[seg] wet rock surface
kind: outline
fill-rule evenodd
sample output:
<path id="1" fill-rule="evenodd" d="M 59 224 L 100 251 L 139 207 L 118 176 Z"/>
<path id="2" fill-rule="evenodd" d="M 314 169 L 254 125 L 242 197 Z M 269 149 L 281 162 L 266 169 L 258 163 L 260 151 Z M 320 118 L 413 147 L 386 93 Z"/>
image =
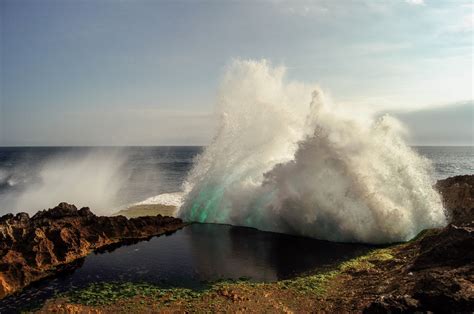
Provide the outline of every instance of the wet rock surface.
<path id="1" fill-rule="evenodd" d="M 138 239 L 143 239 L 158 235 L 175 231 L 185 225 L 180 219 L 158 215 L 128 219 L 123 216 L 109 217 L 94 215 L 88 207 L 77 210 L 76 206 L 61 202 L 57 207 L 47 210 L 40 211 L 30 218 L 27 213 L 9 214 L 0 217 L 0 299 L 22 288 L 35 281 L 53 274 L 69 263 L 85 256 L 94 250 L 111 245 Z"/>

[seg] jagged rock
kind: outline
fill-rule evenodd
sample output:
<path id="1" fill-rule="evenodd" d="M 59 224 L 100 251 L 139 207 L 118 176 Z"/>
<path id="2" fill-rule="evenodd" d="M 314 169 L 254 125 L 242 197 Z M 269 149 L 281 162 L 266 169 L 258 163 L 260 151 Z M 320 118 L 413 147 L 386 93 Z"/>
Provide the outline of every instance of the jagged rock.
<path id="1" fill-rule="evenodd" d="M 444 206 L 448 211 L 451 217 L 452 222 L 459 225 L 472 222 L 474 221 L 474 175 L 464 175 L 447 178 L 443 180 L 439 180 L 434 187 L 438 190 L 442 197 Z"/>
<path id="2" fill-rule="evenodd" d="M 57 207 L 47 210 L 40 211 L 30 218 L 27 213 L 9 214 L 0 217 L 0 299 L 26 286 L 32 282 L 52 274 L 57 266 L 65 265 L 85 256 L 94 250 L 105 246 L 135 239 L 140 239 L 174 231 L 184 226 L 182 220 L 170 217 L 157 216 L 141 217 L 129 219 L 122 216 L 110 217 L 96 216 L 86 207 L 79 210 L 73 205 L 61 202 Z"/>
<path id="3" fill-rule="evenodd" d="M 434 232 L 422 238 L 398 249 L 397 256 L 406 258 L 404 265 L 400 265 L 397 272 L 390 275 L 389 280 L 397 284 L 395 290 L 392 286 L 382 291 L 380 296 L 365 309 L 363 313 L 394 313 L 417 312 L 472 312 L 474 308 L 474 240 L 473 225 L 465 226 L 457 226 L 451 225 L 438 232 Z"/>
<path id="4" fill-rule="evenodd" d="M 432 272 L 434 273 L 424 273 L 415 284 L 413 297 L 419 301 L 418 310 L 430 310 L 436 312 L 468 312 L 474 310 L 474 288 L 470 280 L 462 276 L 469 276 L 469 273 L 455 275 L 451 272 L 439 269 Z M 472 268 L 470 273 L 472 281 Z"/>
<path id="5" fill-rule="evenodd" d="M 474 226 L 472 223 L 464 226 L 458 226 L 451 224 L 446 227 L 439 232 L 434 234 L 429 234 L 425 236 L 417 243 L 419 246 L 419 253 L 413 264 L 412 269 L 415 270 L 427 269 L 428 268 L 445 266 L 450 267 L 458 267 L 474 261 Z"/>
<path id="6" fill-rule="evenodd" d="M 373 302 L 368 308 L 364 310 L 364 313 L 382 314 L 385 313 L 406 313 L 415 312 L 419 305 L 418 301 L 407 295 L 399 296 L 386 295 L 382 295 Z"/>

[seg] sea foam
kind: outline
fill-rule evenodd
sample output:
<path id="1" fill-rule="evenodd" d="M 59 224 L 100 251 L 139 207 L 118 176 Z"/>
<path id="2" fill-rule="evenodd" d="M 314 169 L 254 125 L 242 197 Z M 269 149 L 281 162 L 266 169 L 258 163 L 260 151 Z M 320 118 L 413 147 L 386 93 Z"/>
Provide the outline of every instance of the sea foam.
<path id="1" fill-rule="evenodd" d="M 134 205 L 153 205 L 157 204 L 161 205 L 179 207 L 182 205 L 184 194 L 184 192 L 174 192 L 170 193 L 165 193 L 154 196 L 133 204 Z"/>

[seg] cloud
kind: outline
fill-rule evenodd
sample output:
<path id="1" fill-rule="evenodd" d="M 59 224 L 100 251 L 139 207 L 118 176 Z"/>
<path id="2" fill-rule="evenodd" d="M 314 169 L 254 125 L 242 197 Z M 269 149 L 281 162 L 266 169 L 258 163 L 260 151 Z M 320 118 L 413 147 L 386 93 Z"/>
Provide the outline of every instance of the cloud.
<path id="1" fill-rule="evenodd" d="M 409 139 L 411 144 L 420 145 L 474 145 L 474 127 L 472 122 L 474 118 L 474 101 L 465 101 L 439 107 L 429 108 L 413 111 L 405 111 L 391 112 L 390 114 L 398 118 L 407 128 L 411 134 Z"/>
<path id="2" fill-rule="evenodd" d="M 354 45 L 353 48 L 357 51 L 368 54 L 378 54 L 390 52 L 403 50 L 411 47 L 411 44 L 409 43 L 404 42 L 400 43 L 380 42 L 373 42 L 371 43 L 367 43 Z"/>
<path id="3" fill-rule="evenodd" d="M 311 15 L 324 15 L 329 12 L 329 8 L 322 3 L 312 3 L 308 2 L 308 3 L 287 3 L 279 4 L 281 11 L 285 14 L 297 16 L 301 17 L 305 17 Z M 287 4 L 292 4 L 288 6 Z"/>
<path id="4" fill-rule="evenodd" d="M 405 0 L 406 2 L 407 3 L 411 5 L 425 5 L 424 0 Z"/>
<path id="5" fill-rule="evenodd" d="M 464 16 L 459 22 L 448 27 L 448 31 L 455 32 L 469 32 L 474 30 L 474 13 L 472 13 Z"/>
<path id="6" fill-rule="evenodd" d="M 198 145 L 207 144 L 211 139 L 214 128 L 214 120 L 212 114 L 205 112 L 200 112 L 168 110 L 147 107 L 137 108 L 116 108 L 112 110 L 101 109 L 67 112 L 63 112 L 56 114 L 50 114 L 48 120 L 6 129 L 8 142 L 0 143 L 4 145 L 81 145 L 85 146 L 92 145 Z"/>

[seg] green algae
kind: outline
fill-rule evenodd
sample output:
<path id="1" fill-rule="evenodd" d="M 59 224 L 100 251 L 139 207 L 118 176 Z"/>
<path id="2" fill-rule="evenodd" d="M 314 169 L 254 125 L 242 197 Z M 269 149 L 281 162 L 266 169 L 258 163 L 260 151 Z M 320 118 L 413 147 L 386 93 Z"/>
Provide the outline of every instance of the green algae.
<path id="1" fill-rule="evenodd" d="M 61 296 L 66 298 L 72 303 L 97 306 L 112 304 L 120 300 L 124 300 L 136 297 L 144 297 L 151 300 L 156 303 L 165 305 L 178 300 L 185 303 L 190 304 L 194 301 L 206 295 L 218 293 L 220 290 L 239 288 L 247 290 L 258 289 L 276 288 L 286 290 L 292 290 L 293 292 L 305 295 L 316 295 L 320 296 L 325 294 L 329 285 L 333 279 L 342 274 L 348 272 L 367 270 L 376 267 L 377 262 L 384 262 L 393 259 L 392 250 L 388 248 L 372 250 L 366 254 L 341 263 L 336 267 L 320 270 L 319 272 L 291 279 L 283 280 L 273 283 L 257 283 L 249 281 L 249 278 L 241 278 L 237 280 L 227 280 L 217 281 L 210 284 L 208 289 L 198 291 L 184 288 L 163 288 L 156 285 L 145 283 L 118 282 L 100 283 L 93 284 L 83 289 L 69 292 Z"/>
<path id="2" fill-rule="evenodd" d="M 199 297 L 201 293 L 190 289 L 180 288 L 162 288 L 153 284 L 143 283 L 121 282 L 107 282 L 103 283 L 94 283 L 83 289 L 72 291 L 62 296 L 66 298 L 72 303 L 97 306 L 113 304 L 122 299 L 129 299 L 137 296 L 148 297 L 156 301 L 166 303 L 174 301 L 178 299 L 183 300 L 190 300 L 194 298 Z"/>
<path id="3" fill-rule="evenodd" d="M 350 260 L 342 263 L 339 268 L 342 272 L 353 271 L 362 271 L 371 269 L 375 267 L 375 262 L 382 262 L 390 260 L 395 257 L 391 254 L 391 250 L 387 248 L 383 249 L 379 249 L 372 251 L 367 254 Z"/>

